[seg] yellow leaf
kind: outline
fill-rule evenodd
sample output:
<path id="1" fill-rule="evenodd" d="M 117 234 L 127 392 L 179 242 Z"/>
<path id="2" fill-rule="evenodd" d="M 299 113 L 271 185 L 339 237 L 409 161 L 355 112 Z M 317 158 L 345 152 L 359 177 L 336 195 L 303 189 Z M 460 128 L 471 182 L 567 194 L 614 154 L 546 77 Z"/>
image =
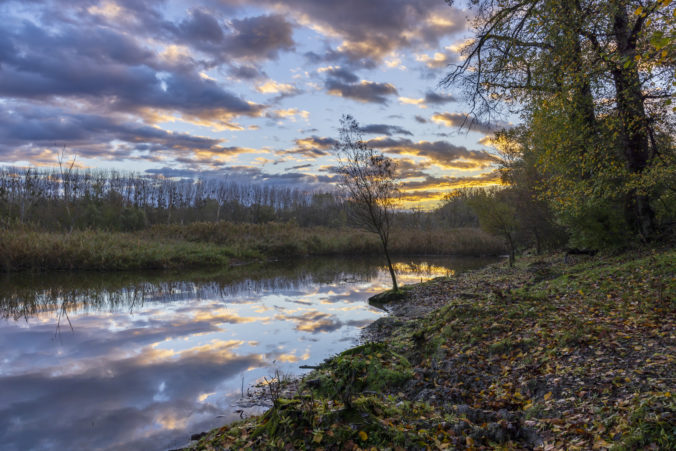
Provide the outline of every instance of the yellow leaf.
<path id="1" fill-rule="evenodd" d="M 547 393 L 544 396 L 544 400 L 546 401 L 550 399 L 552 395 L 552 392 L 551 391 Z"/>
<path id="2" fill-rule="evenodd" d="M 318 444 L 319 443 L 321 442 L 323 438 L 323 434 L 321 432 L 317 432 L 314 436 L 313 438 L 313 442 Z"/>
<path id="3" fill-rule="evenodd" d="M 368 436 L 366 432 L 364 431 L 359 431 L 358 435 L 362 441 L 366 441 L 368 438 Z"/>
<path id="4" fill-rule="evenodd" d="M 638 16 L 642 14 L 643 10 L 642 6 L 640 6 L 635 10 L 634 14 Z"/>

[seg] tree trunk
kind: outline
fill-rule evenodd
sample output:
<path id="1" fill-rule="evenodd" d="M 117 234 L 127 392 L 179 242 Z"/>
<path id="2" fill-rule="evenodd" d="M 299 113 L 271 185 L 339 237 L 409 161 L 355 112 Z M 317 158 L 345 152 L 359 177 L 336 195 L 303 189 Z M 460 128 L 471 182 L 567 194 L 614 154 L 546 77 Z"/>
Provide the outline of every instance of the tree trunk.
<path id="1" fill-rule="evenodd" d="M 512 268 L 515 262 L 515 249 L 513 239 L 510 233 L 507 233 L 506 236 L 509 247 L 509 252 L 510 250 L 509 257 L 509 266 Z"/>
<path id="2" fill-rule="evenodd" d="M 540 255 L 541 253 L 541 242 L 540 235 L 536 226 L 535 228 L 534 226 L 533 231 L 536 242 L 536 255 Z"/>
<path id="3" fill-rule="evenodd" d="M 585 141 L 592 135 L 596 127 L 596 121 L 594 99 L 591 88 L 590 76 L 585 73 L 575 72 L 572 80 L 566 74 L 570 68 L 584 68 L 584 62 L 580 37 L 578 32 L 580 11 L 569 1 L 564 0 L 561 4 L 563 15 L 564 32 L 568 35 L 565 48 L 561 49 L 564 64 L 562 77 L 566 79 L 565 85 L 572 85 L 572 107 L 570 111 L 570 118 L 573 124 L 584 129 Z M 584 151 L 584 143 L 581 150 Z"/>
<path id="4" fill-rule="evenodd" d="M 621 142 L 623 154 L 628 168 L 632 173 L 639 173 L 649 166 L 650 153 L 648 125 L 638 69 L 635 61 L 636 51 L 636 38 L 632 33 L 627 12 L 623 5 L 617 5 L 614 18 L 613 30 L 617 48 L 617 52 L 621 57 L 612 71 L 616 94 L 616 102 L 622 130 L 621 134 L 622 138 Z M 648 195 L 638 194 L 633 190 L 628 193 L 627 201 L 625 205 L 625 215 L 632 227 L 646 239 L 655 233 L 654 211 L 650 205 Z"/>
<path id="5" fill-rule="evenodd" d="M 395 273 L 393 267 L 390 256 L 388 251 L 388 247 L 386 241 L 381 238 L 381 241 L 383 245 L 384 252 L 387 260 L 388 266 L 392 281 L 394 291 L 398 291 L 398 286 Z"/>

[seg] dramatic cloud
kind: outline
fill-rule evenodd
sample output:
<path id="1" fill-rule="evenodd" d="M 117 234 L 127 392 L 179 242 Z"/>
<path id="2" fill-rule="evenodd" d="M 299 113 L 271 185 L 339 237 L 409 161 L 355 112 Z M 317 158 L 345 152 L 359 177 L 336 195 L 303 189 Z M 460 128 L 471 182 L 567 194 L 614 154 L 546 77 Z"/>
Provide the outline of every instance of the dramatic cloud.
<path id="1" fill-rule="evenodd" d="M 97 107 L 106 111 L 140 112 L 146 109 L 159 109 L 213 122 L 227 127 L 232 119 L 238 115 L 255 116 L 260 114 L 264 107 L 244 100 L 239 96 L 226 90 L 217 83 L 194 72 L 179 70 L 168 72 L 152 53 L 140 47 L 126 36 L 106 29 L 79 30 L 75 27 L 65 26 L 58 32 L 49 32 L 25 20 L 16 30 L 0 25 L 0 37 L 11 50 L 2 54 L 2 76 L 0 80 L 0 96 L 48 101 L 65 97 L 87 103 L 92 110 Z"/>
<path id="2" fill-rule="evenodd" d="M 263 1 L 273 4 L 278 8 L 296 17 L 301 24 L 309 26 L 326 37 L 337 38 L 342 42 L 336 47 L 320 57 L 327 61 L 342 61 L 360 67 L 374 67 L 396 50 L 416 48 L 435 48 L 442 37 L 460 34 L 465 28 L 465 13 L 436 0 L 372 0 L 365 2 L 358 0 L 337 1 L 291 0 L 283 2 L 275 0 Z"/>
<path id="3" fill-rule="evenodd" d="M 444 65 L 456 60 L 466 32 L 466 12 L 438 0 L 255 0 L 180 0 L 164 1 L 106 0 L 40 1 L 0 0 L 0 107 L 0 164 L 53 164 L 59 149 L 66 147 L 82 165 L 127 170 L 141 170 L 170 177 L 231 176 L 238 180 L 331 188 L 337 177 L 328 168 L 335 167 L 339 117 L 344 114 L 355 115 L 372 145 L 398 158 L 403 177 L 416 179 L 488 170 L 494 164 L 489 153 L 470 149 L 476 139 L 448 134 L 449 142 L 429 140 L 443 129 L 429 126 L 432 122 L 453 128 L 463 122 L 463 114 L 442 112 L 456 98 L 449 92 L 435 91 L 431 79 L 443 76 Z M 487 134 L 498 127 L 475 121 L 469 128 Z M 420 108 L 436 108 L 428 114 L 416 115 Z"/>
<path id="4" fill-rule="evenodd" d="M 386 104 L 389 96 L 397 95 L 397 89 L 392 85 L 388 83 L 379 83 L 363 80 L 358 83 L 347 84 L 335 78 L 330 78 L 324 83 L 328 93 L 337 96 L 353 99 L 361 102 Z"/>
<path id="5" fill-rule="evenodd" d="M 496 161 L 495 157 L 488 152 L 481 150 L 469 150 L 463 146 L 457 146 L 445 141 L 433 141 L 435 142 L 423 141 L 415 142 L 408 139 L 401 139 L 385 138 L 383 139 L 373 139 L 366 142 L 369 146 L 389 152 L 399 154 L 425 157 L 441 165 L 446 165 L 457 160 L 462 159 L 474 161 L 489 164 Z"/>
<path id="6" fill-rule="evenodd" d="M 276 59 L 281 51 L 289 51 L 294 48 L 293 33 L 293 26 L 281 15 L 264 15 L 232 20 L 223 28 L 212 12 L 200 9 L 193 9 L 188 12 L 188 17 L 177 25 L 168 27 L 180 42 L 216 58 L 231 58 L 255 61 L 267 59 Z"/>
<path id="7" fill-rule="evenodd" d="M 69 151 L 88 158 L 110 158 L 114 152 L 115 158 L 130 158 L 135 155 L 146 154 L 148 159 L 153 159 L 156 151 L 168 156 L 206 152 L 216 154 L 225 151 L 220 145 L 222 140 L 167 131 L 159 128 L 126 121 L 121 117 L 116 117 L 67 112 L 61 109 L 50 107 L 39 107 L 23 103 L 14 105 L 11 110 L 0 110 L 0 157 L 9 161 L 25 159 L 29 154 L 40 154 L 45 148 L 56 149 L 67 147 Z"/>
<path id="8" fill-rule="evenodd" d="M 363 288 L 358 282 L 378 276 L 378 269 L 365 263 L 366 274 L 352 266 L 347 273 L 357 272 L 355 279 L 345 284 L 345 269 L 334 265 L 327 267 L 287 264 L 266 270 L 266 277 L 234 272 L 234 281 L 191 282 L 182 275 L 174 279 L 125 276 L 115 281 L 107 277 L 88 281 L 62 274 L 47 281 L 41 276 L 24 285 L 44 294 L 34 301 L 35 310 L 25 308 L 21 285 L 0 286 L 0 312 L 7 314 L 0 331 L 2 371 L 0 375 L 0 421 L 3 426 L 3 449 L 21 450 L 45 448 L 78 449 L 171 449 L 182 446 L 194 431 L 208 430 L 239 417 L 233 411 L 243 383 L 247 386 L 271 371 L 274 363 L 306 360 L 312 365 L 347 346 L 339 340 L 357 335 L 357 329 L 379 316 L 363 302 Z M 319 302 L 329 294 L 351 303 L 349 312 Z M 68 313 L 73 331 L 58 333 L 59 314 Z M 320 332 L 325 334 L 321 343 L 306 339 Z M 271 334 L 256 334 L 254 329 L 269 326 Z M 264 313 L 273 304 L 277 318 L 273 321 L 273 313 Z M 314 308 L 300 307 L 294 302 L 311 303 Z"/>
<path id="9" fill-rule="evenodd" d="M 469 177 L 461 177 L 445 176 L 441 177 L 427 176 L 423 181 L 408 181 L 404 183 L 405 189 L 415 190 L 419 190 L 423 189 L 427 190 L 432 189 L 453 189 L 468 186 L 483 186 L 499 184 L 501 179 L 498 171 L 494 171 L 477 176 Z"/>

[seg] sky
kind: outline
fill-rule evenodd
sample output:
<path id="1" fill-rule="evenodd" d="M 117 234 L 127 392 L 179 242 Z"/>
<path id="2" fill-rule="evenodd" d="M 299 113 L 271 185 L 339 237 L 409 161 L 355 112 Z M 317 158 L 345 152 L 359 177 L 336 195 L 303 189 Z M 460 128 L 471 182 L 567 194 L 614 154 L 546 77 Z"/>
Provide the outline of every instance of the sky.
<path id="1" fill-rule="evenodd" d="M 459 129 L 469 109 L 460 92 L 438 86 L 450 64 L 459 62 L 461 45 L 468 39 L 469 12 L 459 3 L 452 7 L 442 0 L 199 0 L 61 0 L 0 0 L 0 164 L 16 166 L 55 166 L 60 155 L 83 168 L 112 169 L 173 177 L 224 177 L 231 181 L 298 185 L 316 189 L 330 189 L 338 178 L 336 152 L 340 116 L 348 113 L 357 119 L 370 146 L 398 160 L 405 202 L 410 206 L 431 206 L 453 187 L 496 183 L 493 152 L 487 143 L 498 124 L 473 123 L 471 130 Z"/>

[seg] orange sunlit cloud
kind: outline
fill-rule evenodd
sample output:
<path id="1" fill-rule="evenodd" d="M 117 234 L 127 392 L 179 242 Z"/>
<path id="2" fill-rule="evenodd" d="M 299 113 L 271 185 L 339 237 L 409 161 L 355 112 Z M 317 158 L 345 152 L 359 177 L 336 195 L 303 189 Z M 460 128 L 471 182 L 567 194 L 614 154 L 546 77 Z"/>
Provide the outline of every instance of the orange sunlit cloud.
<path id="1" fill-rule="evenodd" d="M 302 189 L 334 189 L 339 120 L 342 114 L 352 114 L 362 126 L 366 141 L 388 155 L 409 161 L 405 176 L 407 182 L 436 177 L 478 176 L 493 169 L 491 153 L 474 149 L 477 140 L 441 128 L 457 128 L 469 107 L 461 102 L 461 93 L 442 89 L 436 83 L 458 55 L 467 38 L 467 12 L 435 0 L 422 0 L 414 7 L 408 2 L 378 0 L 369 8 L 336 1 L 308 2 L 304 0 L 215 2 L 206 0 L 149 3 L 140 9 L 130 3 L 112 0 L 93 1 L 82 9 L 77 2 L 48 4 L 10 0 L 3 2 L 4 17 L 0 29 L 9 48 L 21 49 L 21 58 L 5 61 L 0 86 L 0 165 L 53 165 L 56 149 L 67 148 L 83 167 L 111 169 L 172 177 L 234 177 L 238 180 L 277 184 L 296 184 Z M 476 121 L 469 129 L 486 134 L 495 127 Z M 423 108 L 436 108 L 431 116 L 419 116 Z M 36 36 L 35 28 L 47 30 Z"/>

